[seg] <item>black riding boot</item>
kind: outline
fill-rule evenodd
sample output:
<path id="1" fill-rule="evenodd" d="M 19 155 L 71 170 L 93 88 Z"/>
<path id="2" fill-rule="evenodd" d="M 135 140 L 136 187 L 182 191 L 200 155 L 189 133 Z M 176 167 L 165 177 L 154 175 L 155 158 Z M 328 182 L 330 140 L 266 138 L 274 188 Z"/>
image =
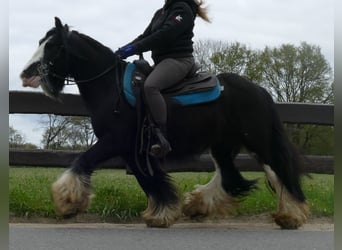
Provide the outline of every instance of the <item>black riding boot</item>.
<path id="1" fill-rule="evenodd" d="M 154 131 L 156 139 L 155 143 L 152 144 L 150 152 L 151 155 L 157 158 L 163 158 L 172 150 L 170 145 L 167 139 L 166 138 L 166 126 L 164 125 L 162 125 L 158 127 L 155 127 Z"/>

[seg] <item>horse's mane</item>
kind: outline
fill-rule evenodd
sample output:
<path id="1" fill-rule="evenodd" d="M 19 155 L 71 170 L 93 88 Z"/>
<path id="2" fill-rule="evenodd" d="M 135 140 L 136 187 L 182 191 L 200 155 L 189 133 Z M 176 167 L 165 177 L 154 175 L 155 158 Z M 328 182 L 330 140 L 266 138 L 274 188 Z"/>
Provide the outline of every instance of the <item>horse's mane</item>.
<path id="1" fill-rule="evenodd" d="M 115 56 L 113 51 L 108 47 L 104 45 L 96 40 L 92 38 L 87 35 L 77 32 L 79 31 L 74 30 L 70 32 L 69 39 L 78 44 L 81 44 L 89 50 L 97 54 L 99 53 L 107 56 L 114 59 Z M 84 58 L 84 55 L 81 50 L 80 50 L 74 46 L 72 49 L 72 53 L 78 57 L 80 58 Z"/>

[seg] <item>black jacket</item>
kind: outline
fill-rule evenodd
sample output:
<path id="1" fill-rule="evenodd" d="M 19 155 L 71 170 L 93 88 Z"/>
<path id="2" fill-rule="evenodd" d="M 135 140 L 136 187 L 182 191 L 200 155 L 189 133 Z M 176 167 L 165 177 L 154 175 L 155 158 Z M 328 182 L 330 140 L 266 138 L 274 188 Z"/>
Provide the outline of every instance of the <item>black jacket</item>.
<path id="1" fill-rule="evenodd" d="M 164 7 L 156 11 L 150 23 L 143 33 L 130 44 L 134 46 L 137 53 L 148 51 L 152 50 L 152 58 L 156 64 L 166 58 L 170 58 L 191 57 L 193 50 L 193 44 L 192 40 L 193 36 L 194 21 L 197 13 L 197 6 L 193 0 L 170 0 L 165 3 Z"/>

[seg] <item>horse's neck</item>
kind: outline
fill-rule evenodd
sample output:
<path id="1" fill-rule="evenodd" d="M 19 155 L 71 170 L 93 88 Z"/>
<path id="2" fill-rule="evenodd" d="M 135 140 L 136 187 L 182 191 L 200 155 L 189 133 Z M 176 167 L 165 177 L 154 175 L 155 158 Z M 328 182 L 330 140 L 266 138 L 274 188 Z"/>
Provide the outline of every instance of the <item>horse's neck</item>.
<path id="1" fill-rule="evenodd" d="M 95 77 L 103 72 L 115 62 L 115 56 L 111 50 L 105 46 L 93 39 L 83 34 L 73 31 L 70 36 L 69 41 L 69 63 L 68 61 L 70 75 L 77 81 L 82 81 L 94 78 Z"/>
<path id="2" fill-rule="evenodd" d="M 114 63 L 107 57 L 102 56 L 94 57 L 94 59 L 88 56 L 86 60 L 85 60 L 75 57 L 72 58 L 69 63 L 70 71 L 70 76 L 74 78 L 77 83 L 77 81 L 82 82 L 86 82 L 95 79 L 99 76 Z"/>
<path id="3" fill-rule="evenodd" d="M 116 67 L 112 69 L 112 70 L 100 77 L 91 81 L 87 82 L 83 82 L 77 83 L 79 91 L 85 103 L 90 110 L 97 110 L 101 105 L 105 105 L 105 103 L 111 103 L 118 99 L 118 94 L 119 96 L 121 91 L 122 85 L 122 80 L 123 76 L 127 63 L 123 61 L 118 61 Z"/>
<path id="4" fill-rule="evenodd" d="M 77 32 L 73 32 L 69 39 L 70 43 L 70 60 L 69 64 L 71 67 L 70 74 L 75 80 L 78 86 L 80 94 L 82 95 L 83 99 L 88 107 L 96 110 L 98 105 L 104 105 L 105 101 L 110 101 L 107 97 L 112 99 L 117 98 L 118 90 L 117 84 L 119 84 L 118 80 L 122 78 L 123 71 L 126 65 L 124 61 L 118 59 L 110 49 L 91 38 Z"/>

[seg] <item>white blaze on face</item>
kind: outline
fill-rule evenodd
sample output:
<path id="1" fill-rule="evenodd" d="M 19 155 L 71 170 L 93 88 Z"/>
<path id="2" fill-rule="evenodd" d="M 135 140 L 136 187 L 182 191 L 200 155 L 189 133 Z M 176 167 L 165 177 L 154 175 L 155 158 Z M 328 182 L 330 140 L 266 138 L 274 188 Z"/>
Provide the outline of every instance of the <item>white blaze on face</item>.
<path id="1" fill-rule="evenodd" d="M 29 67 L 35 63 L 39 62 L 44 56 L 44 49 L 46 44 L 49 40 L 51 38 L 48 38 L 40 45 L 32 57 L 25 66 L 23 72 L 29 68 Z M 23 86 L 26 87 L 31 87 L 38 88 L 41 82 L 41 77 L 38 75 L 26 76 L 24 73 L 21 77 L 23 82 Z"/>
<path id="2" fill-rule="evenodd" d="M 44 50 L 46 43 L 51 39 L 49 38 L 45 40 L 38 48 L 35 52 L 31 59 L 28 62 L 25 66 L 24 69 L 25 70 L 31 65 L 34 63 L 38 62 L 43 58 L 44 54 Z"/>

